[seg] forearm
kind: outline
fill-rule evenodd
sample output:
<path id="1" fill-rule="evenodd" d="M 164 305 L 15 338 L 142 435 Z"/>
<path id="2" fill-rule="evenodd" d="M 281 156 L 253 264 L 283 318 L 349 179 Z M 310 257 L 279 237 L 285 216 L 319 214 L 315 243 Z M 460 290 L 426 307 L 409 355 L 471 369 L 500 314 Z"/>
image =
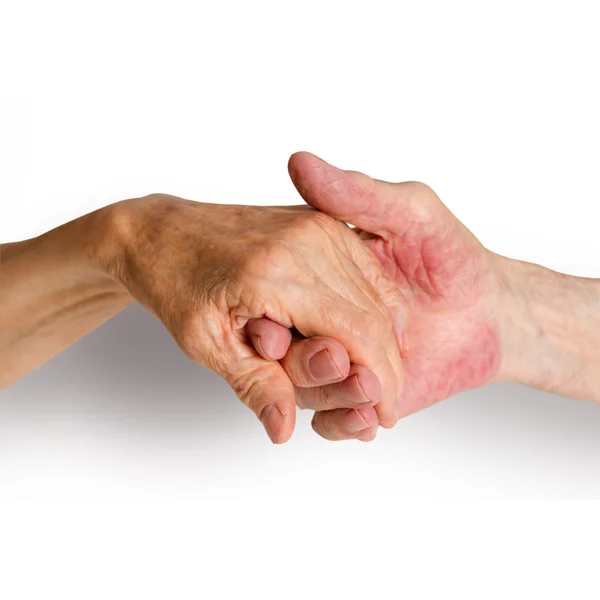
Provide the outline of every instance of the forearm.
<path id="1" fill-rule="evenodd" d="M 108 251 L 106 236 L 106 210 L 100 210 L 75 220 L 36 238 L 12 244 L 3 244 L 0 248 L 0 389 L 9 385 L 87 334 L 126 306 L 132 299 L 126 289 L 100 267 L 102 255 Z"/>
<path id="2" fill-rule="evenodd" d="M 537 265 L 498 257 L 501 268 L 503 288 L 501 312 L 503 316 L 503 359 L 500 379 L 520 382 L 526 385 L 572 398 L 590 399 L 600 403 L 600 280 L 570 276 L 555 272 Z"/>

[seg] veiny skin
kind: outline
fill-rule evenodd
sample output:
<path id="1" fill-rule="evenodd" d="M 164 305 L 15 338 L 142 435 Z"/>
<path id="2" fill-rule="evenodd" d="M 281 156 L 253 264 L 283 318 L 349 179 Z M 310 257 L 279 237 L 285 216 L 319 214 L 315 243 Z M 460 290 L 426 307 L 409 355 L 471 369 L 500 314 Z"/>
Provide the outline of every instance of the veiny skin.
<path id="1" fill-rule="evenodd" d="M 162 194 L 115 203 L 30 240 L 0 245 L 0 390 L 43 363 L 137 299 L 162 321 L 189 357 L 221 374 L 261 420 L 273 442 L 284 442 L 293 433 L 296 406 L 316 410 L 313 426 L 324 438 L 372 440 L 379 425 L 390 428 L 396 420 L 457 392 L 497 380 L 514 381 L 570 397 L 600 401 L 600 282 L 559 274 L 539 266 L 507 259 L 487 251 L 425 185 L 413 182 L 394 184 L 378 181 L 356 172 L 342 171 L 309 154 L 300 152 L 289 159 L 290 176 L 309 207 L 255 207 L 202 204 Z"/>
<path id="2" fill-rule="evenodd" d="M 597 281 L 563 276 L 537 266 L 508 260 L 485 249 L 475 237 L 444 205 L 429 187 L 419 182 L 391 183 L 375 180 L 361 173 L 341 170 L 308 153 L 297 153 L 290 158 L 289 171 L 295 186 L 308 204 L 340 220 L 357 226 L 355 232 L 375 256 L 404 299 L 399 323 L 396 301 L 391 311 L 391 320 L 397 323 L 396 339 L 402 358 L 404 381 L 399 400 L 400 416 L 406 416 L 463 390 L 484 385 L 495 380 L 518 380 L 536 387 L 578 397 L 596 397 L 592 381 L 583 386 L 573 386 L 573 371 L 587 372 L 587 380 L 596 380 L 581 366 L 581 357 L 574 357 L 563 349 L 569 326 L 573 335 L 585 335 L 580 321 L 566 317 L 572 310 L 590 316 L 589 303 L 597 303 L 594 321 L 597 325 L 600 306 Z M 329 440 L 348 438 L 338 425 L 346 411 L 334 411 L 315 413 L 312 427 Z M 587 356 L 598 364 L 599 329 L 587 342 Z M 280 329 L 274 325 L 269 330 L 273 339 L 282 339 Z M 526 363 L 546 365 L 540 374 Z M 570 293 L 565 290 L 565 278 L 570 284 Z M 544 331 L 548 328 L 552 335 L 547 340 Z M 522 280 L 526 271 L 531 281 Z M 365 407 L 363 414 L 373 413 Z"/>
<path id="3" fill-rule="evenodd" d="M 0 305 L 4 316 L 0 333 L 0 356 L 6 359 L 0 377 L 3 386 L 48 358 L 135 299 L 159 318 L 189 358 L 221 374 L 240 398 L 259 417 L 273 442 L 287 441 L 294 428 L 296 403 L 315 409 L 331 406 L 353 408 L 343 423 L 344 431 L 362 439 L 371 439 L 378 423 L 391 428 L 399 417 L 397 398 L 402 385 L 402 368 L 387 309 L 380 296 L 386 278 L 382 268 L 360 239 L 344 224 L 310 207 L 252 207 L 203 204 L 161 194 L 119 202 L 30 241 L 4 246 Z M 280 363 L 266 359 L 255 349 L 245 328 L 249 320 L 265 316 L 287 330 L 293 328 L 304 337 Z M 388 280 L 387 300 L 403 301 Z M 367 407 L 377 412 L 362 418 L 360 410 Z"/>
<path id="4" fill-rule="evenodd" d="M 496 279 L 493 257 L 478 241 L 448 210 L 429 187 L 417 182 L 393 184 L 374 180 L 361 173 L 342 171 L 307 153 L 293 155 L 289 165 L 290 175 L 299 192 L 308 204 L 338 219 L 359 226 L 354 231 L 377 259 L 403 299 L 399 311 L 396 299 L 390 309 L 390 317 L 395 324 L 395 337 L 402 357 L 404 384 L 399 396 L 400 416 L 405 416 L 465 389 L 481 386 L 493 380 L 499 370 L 501 358 L 500 326 L 495 311 L 499 289 Z M 336 414 L 316 414 L 314 425 L 320 433 L 331 439 L 338 439 L 332 420 Z"/>

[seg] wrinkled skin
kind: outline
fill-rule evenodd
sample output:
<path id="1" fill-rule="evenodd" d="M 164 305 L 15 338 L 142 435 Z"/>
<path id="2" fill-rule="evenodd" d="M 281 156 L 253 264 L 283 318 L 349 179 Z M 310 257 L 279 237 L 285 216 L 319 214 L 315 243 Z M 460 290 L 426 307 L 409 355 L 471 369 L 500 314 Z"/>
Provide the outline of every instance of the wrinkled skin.
<path id="1" fill-rule="evenodd" d="M 128 289 L 132 296 L 162 320 L 184 352 L 195 361 L 223 375 L 244 403 L 260 418 L 273 442 L 287 441 L 293 431 L 296 403 L 317 410 L 336 409 L 324 417 L 336 422 L 326 426 L 344 436 L 368 440 L 374 437 L 378 423 L 389 428 L 400 418 L 398 400 L 403 381 L 402 366 L 392 323 L 405 301 L 374 256 L 347 225 L 307 206 L 281 208 L 211 205 L 160 194 L 114 204 L 111 230 L 116 243 L 106 260 L 112 275 Z M 246 330 L 247 322 L 263 317 L 280 328 L 281 339 L 289 345 L 291 327 L 305 338 L 286 353 L 277 351 L 267 359 L 268 340 L 261 346 L 260 326 Z"/>
<path id="2" fill-rule="evenodd" d="M 312 427 L 327 439 L 373 440 L 379 426 L 392 427 L 398 419 L 457 392 L 493 381 L 512 381 L 568 397 L 599 401 L 600 280 L 564 275 L 536 265 L 502 257 L 485 250 L 427 186 L 414 182 L 395 184 L 374 180 L 361 173 L 339 170 L 309 154 L 299 153 L 290 158 L 289 173 L 308 206 L 280 208 L 208 205 L 159 194 L 109 205 L 31 239 L 1 245 L 0 294 L 0 389 L 7 387 L 86 335 L 136 299 L 162 321 L 189 357 L 223 375 L 240 397 L 257 414 L 274 442 L 284 442 L 293 433 L 296 406 L 316 411 Z"/>
<path id="3" fill-rule="evenodd" d="M 501 326 L 498 307 L 501 285 L 494 255 L 485 249 L 442 203 L 434 192 L 424 184 L 413 182 L 394 184 L 372 179 L 361 173 L 340 170 L 308 153 L 298 153 L 290 158 L 289 171 L 295 186 L 308 204 L 344 222 L 356 225 L 355 233 L 374 255 L 403 298 L 402 321 L 396 339 L 401 354 L 405 377 L 399 400 L 401 416 L 406 416 L 460 391 L 486 384 L 498 375 L 501 363 Z M 312 426 L 328 439 L 340 439 L 331 417 L 324 421 L 322 413 L 316 413 Z M 273 340 L 283 340 L 281 327 L 270 324 L 269 332 Z"/>

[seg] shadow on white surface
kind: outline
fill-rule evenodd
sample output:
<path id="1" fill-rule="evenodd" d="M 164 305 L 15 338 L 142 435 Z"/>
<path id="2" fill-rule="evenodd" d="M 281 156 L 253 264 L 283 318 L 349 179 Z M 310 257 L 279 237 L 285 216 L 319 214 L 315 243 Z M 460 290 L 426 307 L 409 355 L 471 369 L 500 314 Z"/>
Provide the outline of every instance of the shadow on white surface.
<path id="1" fill-rule="evenodd" d="M 506 383 L 467 392 L 408 418 L 391 431 L 381 431 L 375 444 L 323 442 L 310 431 L 308 413 L 300 413 L 297 430 L 291 442 L 276 449 L 269 443 L 254 415 L 239 403 L 226 383 L 213 373 L 192 363 L 183 355 L 158 321 L 135 304 L 68 350 L 0 394 L 0 470 L 71 469 L 75 463 L 89 474 L 97 469 L 126 478 L 149 473 L 163 477 L 182 476 L 203 486 L 208 482 L 236 486 L 251 483 L 258 488 L 286 484 L 291 491 L 341 493 L 356 486 L 356 477 L 380 492 L 469 494 L 479 492 L 495 494 L 600 497 L 600 409 L 591 403 L 571 401 Z"/>

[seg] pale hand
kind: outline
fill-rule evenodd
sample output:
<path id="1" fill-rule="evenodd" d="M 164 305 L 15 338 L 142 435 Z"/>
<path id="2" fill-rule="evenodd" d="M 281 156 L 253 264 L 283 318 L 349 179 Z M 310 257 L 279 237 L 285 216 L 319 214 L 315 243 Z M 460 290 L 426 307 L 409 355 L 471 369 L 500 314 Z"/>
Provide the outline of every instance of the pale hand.
<path id="1" fill-rule="evenodd" d="M 399 397 L 400 416 L 405 416 L 464 390 L 500 380 L 514 381 L 575 397 L 594 397 L 593 376 L 582 377 L 579 386 L 572 385 L 573 371 L 586 372 L 582 360 L 593 366 L 598 360 L 598 333 L 586 335 L 578 311 L 590 319 L 590 302 L 594 302 L 596 325 L 598 320 L 598 286 L 596 281 L 564 276 L 535 265 L 510 260 L 488 251 L 448 209 L 428 186 L 418 182 L 390 183 L 373 179 L 359 172 L 341 170 L 308 153 L 297 153 L 290 158 L 289 171 L 296 188 L 308 204 L 339 220 L 356 226 L 355 233 L 376 257 L 402 297 L 402 323 L 395 333 L 404 371 L 404 384 Z M 325 438 L 342 439 L 330 418 L 324 423 L 322 413 L 316 413 L 313 425 Z M 581 337 L 588 349 L 579 356 L 563 350 L 571 335 Z M 271 325 L 269 330 L 274 340 L 284 335 L 279 327 Z M 397 322 L 398 309 L 395 303 L 392 317 Z M 562 298 L 563 307 L 554 298 Z"/>

